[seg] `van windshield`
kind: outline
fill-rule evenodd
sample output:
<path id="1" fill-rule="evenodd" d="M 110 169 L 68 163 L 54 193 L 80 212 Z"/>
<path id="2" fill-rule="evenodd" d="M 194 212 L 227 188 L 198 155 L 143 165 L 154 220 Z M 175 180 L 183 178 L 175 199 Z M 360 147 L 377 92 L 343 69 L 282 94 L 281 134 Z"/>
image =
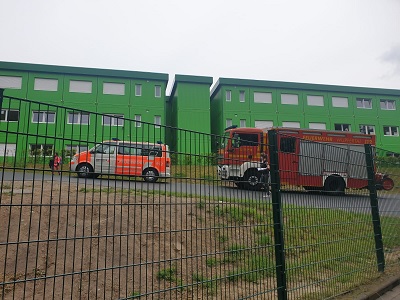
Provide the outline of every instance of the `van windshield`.
<path id="1" fill-rule="evenodd" d="M 111 144 L 99 144 L 93 149 L 93 153 L 110 154 L 114 154 L 115 150 L 115 145 Z"/>

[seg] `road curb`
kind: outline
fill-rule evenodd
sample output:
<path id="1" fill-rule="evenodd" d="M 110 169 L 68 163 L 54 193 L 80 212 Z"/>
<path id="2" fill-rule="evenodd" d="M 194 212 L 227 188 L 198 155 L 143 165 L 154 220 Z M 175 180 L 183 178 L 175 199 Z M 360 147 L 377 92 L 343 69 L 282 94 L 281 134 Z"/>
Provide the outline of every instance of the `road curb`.
<path id="1" fill-rule="evenodd" d="M 400 276 L 396 275 L 386 280 L 376 288 L 374 290 L 366 292 L 362 295 L 355 299 L 356 300 L 374 300 L 378 299 L 387 292 L 391 290 L 395 287 L 399 285 L 400 285 Z"/>

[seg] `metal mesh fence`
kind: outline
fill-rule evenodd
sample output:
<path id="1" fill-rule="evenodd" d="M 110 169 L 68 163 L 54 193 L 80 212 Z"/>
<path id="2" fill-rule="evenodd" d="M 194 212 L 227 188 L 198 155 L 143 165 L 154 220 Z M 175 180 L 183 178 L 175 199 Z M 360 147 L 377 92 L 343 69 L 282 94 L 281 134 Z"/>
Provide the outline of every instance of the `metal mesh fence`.
<path id="1" fill-rule="evenodd" d="M 378 172 L 388 173 L 395 183 L 394 190 L 378 191 L 379 219 L 374 221 L 370 189 L 347 188 L 343 194 L 340 187 L 330 192 L 322 191 L 311 183 L 292 184 L 286 178 L 298 177 L 300 173 L 291 159 L 295 158 L 305 174 L 318 173 L 317 165 L 326 164 L 325 168 L 352 175 L 344 179 L 347 187 L 352 177 L 361 185 L 369 183 L 365 155 L 354 149 L 346 149 L 347 161 L 328 161 L 321 156 L 320 146 L 327 153 L 344 152 L 343 148 L 294 139 L 299 147 L 317 149 L 312 157 L 308 154 L 290 155 L 290 140 L 282 147 L 280 137 L 269 140 L 271 197 L 267 195 L 257 157 L 249 157 L 255 173 L 248 172 L 244 179 L 221 180 L 218 159 L 226 154 L 225 164 L 241 160 L 222 151 L 217 152 L 214 143 L 222 137 L 138 121 L 120 116 L 76 109 L 4 96 L 1 108 L 4 118 L 0 124 L 1 143 L 0 257 L 5 258 L 0 264 L 0 294 L 2 299 L 237 299 L 316 299 L 331 298 L 350 291 L 378 276 L 379 263 L 388 270 L 399 270 L 399 218 L 398 165 L 394 159 L 378 159 L 375 163 Z M 380 231 L 384 248 L 378 250 L 376 241 Z M 251 147 L 253 141 L 244 139 L 244 147 Z M 384 265 L 379 261 L 379 253 L 384 253 Z M 170 146 L 165 144 L 166 135 L 172 141 Z M 56 152 L 62 162 L 57 166 Z"/>

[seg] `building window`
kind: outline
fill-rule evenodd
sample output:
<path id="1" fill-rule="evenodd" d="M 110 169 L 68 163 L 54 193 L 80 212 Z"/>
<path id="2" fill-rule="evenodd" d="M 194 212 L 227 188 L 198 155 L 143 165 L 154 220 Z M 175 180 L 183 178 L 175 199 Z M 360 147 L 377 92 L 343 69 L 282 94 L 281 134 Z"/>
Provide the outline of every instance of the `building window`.
<path id="1" fill-rule="evenodd" d="M 55 123 L 55 112 L 45 111 L 33 111 L 32 114 L 32 123 Z"/>
<path id="2" fill-rule="evenodd" d="M 9 109 L 11 110 L 6 109 L 2 109 L 1 112 L 0 117 L 0 121 L 9 122 L 18 122 L 19 120 L 19 110 L 15 110 Z"/>
<path id="3" fill-rule="evenodd" d="M 135 123 L 135 127 L 141 127 L 141 115 L 135 115 L 134 117 Z"/>
<path id="4" fill-rule="evenodd" d="M 245 91 L 240 91 L 239 94 L 239 101 L 241 102 L 245 102 Z"/>
<path id="5" fill-rule="evenodd" d="M 332 97 L 332 106 L 335 107 L 347 108 L 348 106 L 348 98 L 342 97 Z"/>
<path id="6" fill-rule="evenodd" d="M 298 105 L 298 95 L 292 94 L 281 94 L 281 104 L 296 105 Z"/>
<path id="7" fill-rule="evenodd" d="M 284 121 L 283 120 L 282 125 L 283 127 L 296 128 L 300 128 L 300 122 Z"/>
<path id="8" fill-rule="evenodd" d="M 385 126 L 383 127 L 384 133 L 384 135 L 387 136 L 399 136 L 399 131 L 397 126 Z"/>
<path id="9" fill-rule="evenodd" d="M 65 156 L 67 157 L 71 157 L 75 155 L 76 153 L 80 153 L 88 150 L 88 146 L 86 145 L 65 145 Z"/>
<path id="10" fill-rule="evenodd" d="M 226 119 L 226 127 L 228 127 L 232 126 L 232 119 Z"/>
<path id="11" fill-rule="evenodd" d="M 67 124 L 76 124 L 85 125 L 89 125 L 89 113 L 78 113 L 68 112 L 68 117 Z"/>
<path id="12" fill-rule="evenodd" d="M 359 125 L 359 129 L 361 133 L 373 135 L 375 135 L 375 126 L 371 125 Z"/>
<path id="13" fill-rule="evenodd" d="M 395 101 L 393 100 L 380 100 L 380 108 L 383 110 L 396 110 Z"/>
<path id="14" fill-rule="evenodd" d="M 326 124 L 324 123 L 314 123 L 310 122 L 309 124 L 309 128 L 312 129 L 326 130 Z"/>
<path id="15" fill-rule="evenodd" d="M 350 129 L 350 124 L 334 124 L 334 129 L 337 131 L 350 131 L 351 127 Z"/>
<path id="16" fill-rule="evenodd" d="M 104 82 L 103 85 L 103 94 L 116 95 L 125 95 L 125 84 L 123 83 L 112 83 Z"/>
<path id="17" fill-rule="evenodd" d="M 115 114 L 111 115 L 103 115 L 103 125 L 108 126 L 123 126 L 124 122 L 123 117 L 125 116 L 123 115 L 118 114 Z"/>
<path id="18" fill-rule="evenodd" d="M 324 100 L 323 96 L 314 96 L 308 95 L 307 98 L 307 102 L 308 106 L 324 106 Z"/>
<path id="19" fill-rule="evenodd" d="M 160 128 L 161 122 L 161 116 L 157 115 L 156 116 L 155 114 L 154 119 L 155 128 Z"/>
<path id="20" fill-rule="evenodd" d="M 136 84 L 135 87 L 135 96 L 142 96 L 142 85 L 140 84 Z"/>
<path id="21" fill-rule="evenodd" d="M 16 149 L 16 144 L 6 144 L 0 143 L 0 157 L 15 157 Z"/>
<path id="22" fill-rule="evenodd" d="M 362 98 L 358 98 L 356 99 L 357 103 L 357 108 L 371 109 L 372 107 L 372 100 L 370 99 Z"/>
<path id="23" fill-rule="evenodd" d="M 231 90 L 227 90 L 226 93 L 226 101 L 231 101 Z"/>
<path id="24" fill-rule="evenodd" d="M 80 81 L 70 80 L 69 92 L 74 93 L 92 93 L 92 82 L 88 81 Z"/>
<path id="25" fill-rule="evenodd" d="M 160 96 L 161 98 L 161 86 L 159 85 L 155 85 L 155 97 L 159 98 Z"/>
<path id="26" fill-rule="evenodd" d="M 0 76 L 0 88 L 15 89 L 21 89 L 22 87 L 22 77 L 12 76 Z"/>
<path id="27" fill-rule="evenodd" d="M 240 122 L 240 127 L 246 127 L 246 119 L 241 119 Z"/>
<path id="28" fill-rule="evenodd" d="M 39 78 L 35 78 L 34 81 L 34 90 L 43 91 L 57 91 L 58 89 L 58 80 L 56 79 L 49 79 Z"/>
<path id="29" fill-rule="evenodd" d="M 43 144 L 30 144 L 30 154 L 33 156 L 52 156 L 53 152 L 53 145 Z"/>
<path id="30" fill-rule="evenodd" d="M 271 93 L 261 92 L 254 92 L 254 103 L 272 103 L 272 95 Z"/>
<path id="31" fill-rule="evenodd" d="M 269 120 L 255 120 L 255 127 L 258 128 L 268 128 L 273 126 L 273 121 Z"/>

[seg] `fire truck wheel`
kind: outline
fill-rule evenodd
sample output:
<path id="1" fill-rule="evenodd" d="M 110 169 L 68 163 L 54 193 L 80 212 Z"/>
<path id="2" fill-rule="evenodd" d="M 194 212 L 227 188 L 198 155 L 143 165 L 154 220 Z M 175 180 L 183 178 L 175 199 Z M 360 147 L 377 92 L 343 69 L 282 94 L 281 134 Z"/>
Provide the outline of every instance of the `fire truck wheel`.
<path id="1" fill-rule="evenodd" d="M 342 177 L 338 175 L 330 175 L 325 181 L 324 185 L 324 189 L 325 191 L 335 195 L 340 195 L 344 194 L 345 188 L 345 183 Z"/>
<path id="2" fill-rule="evenodd" d="M 257 190 L 261 189 L 260 179 L 261 175 L 256 169 L 251 169 L 247 171 L 246 172 L 244 177 L 246 182 L 245 183 L 246 188 L 250 190 Z"/>
<path id="3" fill-rule="evenodd" d="M 157 181 L 159 175 L 156 169 L 152 168 L 148 168 L 143 171 L 143 177 L 146 182 L 150 182 L 153 183 Z"/>
<path id="4" fill-rule="evenodd" d="M 93 176 L 93 168 L 90 164 L 84 163 L 79 165 L 78 164 L 77 171 L 78 177 L 83 178 L 89 178 Z"/>

